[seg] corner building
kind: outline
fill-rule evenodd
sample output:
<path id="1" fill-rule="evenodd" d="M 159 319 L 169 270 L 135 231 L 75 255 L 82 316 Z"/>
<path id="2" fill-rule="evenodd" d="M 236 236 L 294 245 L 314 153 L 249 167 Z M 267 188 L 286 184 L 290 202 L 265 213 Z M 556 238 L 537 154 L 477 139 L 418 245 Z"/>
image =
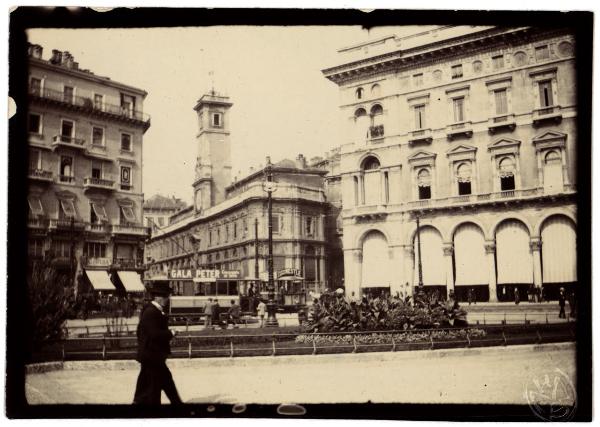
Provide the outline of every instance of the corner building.
<path id="1" fill-rule="evenodd" d="M 143 111 L 143 102 L 147 94 L 144 90 L 123 84 L 82 69 L 69 52 L 53 50 L 49 60 L 43 59 L 43 48 L 38 45 L 29 45 L 29 78 L 28 133 L 29 160 L 28 181 L 28 245 L 29 261 L 49 257 L 57 269 L 69 277 L 69 283 L 81 284 L 83 291 L 92 289 L 116 293 L 115 283 L 121 291 L 144 291 L 139 274 L 143 270 L 143 244 L 149 233 L 142 223 L 142 164 L 143 136 L 150 125 L 150 119 Z"/>
<path id="2" fill-rule="evenodd" d="M 390 36 L 337 51 L 339 65 L 323 70 L 324 76 L 339 86 L 344 139 L 341 150 L 343 241 L 346 290 L 360 294 L 367 291 L 411 294 L 419 282 L 419 254 L 416 219 L 420 220 L 420 247 L 423 284 L 428 291 L 436 290 L 446 296 L 451 289 L 463 301 L 471 288 L 479 301 L 509 301 L 517 291 L 524 300 L 531 285 L 541 289 L 547 298 L 555 298 L 560 287 L 576 288 L 576 101 L 574 37 L 567 29 L 513 28 L 447 26 L 401 38 Z"/>
<path id="3" fill-rule="evenodd" d="M 236 272 L 235 280 L 240 292 L 245 293 L 251 283 L 264 290 L 267 279 L 268 235 L 268 216 L 267 193 L 264 187 L 266 177 L 265 168 L 254 169 L 245 177 L 231 179 L 231 145 L 229 129 L 229 112 L 232 105 L 228 97 L 213 92 L 202 96 L 194 108 L 198 118 L 196 176 L 192 185 L 194 192 L 194 205 L 184 209 L 171 216 L 169 224 L 153 234 L 146 247 L 146 257 L 150 264 L 148 278 L 177 270 L 196 269 Z M 273 268 L 279 289 L 291 286 L 293 281 L 301 280 L 309 291 L 322 291 L 327 281 L 326 259 L 328 246 L 325 225 L 329 205 L 323 187 L 326 170 L 309 166 L 304 156 L 300 155 L 294 160 L 286 159 L 272 164 L 272 171 L 277 190 L 273 192 Z M 175 295 L 202 295 L 202 287 L 191 278 L 187 280 L 170 279 Z"/>

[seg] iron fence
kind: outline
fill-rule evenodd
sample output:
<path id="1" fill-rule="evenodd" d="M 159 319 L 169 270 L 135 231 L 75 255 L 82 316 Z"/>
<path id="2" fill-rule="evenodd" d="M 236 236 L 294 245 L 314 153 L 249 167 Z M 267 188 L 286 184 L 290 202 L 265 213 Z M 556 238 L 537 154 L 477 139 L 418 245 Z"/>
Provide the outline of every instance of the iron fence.
<path id="1" fill-rule="evenodd" d="M 483 325 L 458 328 L 416 329 L 408 330 L 388 330 L 361 332 L 336 332 L 318 333 L 297 331 L 285 333 L 278 332 L 269 334 L 250 333 L 195 335 L 191 333 L 178 335 L 172 341 L 172 358 L 228 357 L 251 356 L 306 355 L 370 352 L 386 352 L 515 345 L 520 344 L 536 344 L 571 341 L 575 341 L 575 324 L 571 322 L 559 324 Z M 44 349 L 35 354 L 34 362 L 47 361 L 132 359 L 136 356 L 137 342 L 136 336 L 98 337 L 70 338 L 58 341 L 48 342 Z"/>

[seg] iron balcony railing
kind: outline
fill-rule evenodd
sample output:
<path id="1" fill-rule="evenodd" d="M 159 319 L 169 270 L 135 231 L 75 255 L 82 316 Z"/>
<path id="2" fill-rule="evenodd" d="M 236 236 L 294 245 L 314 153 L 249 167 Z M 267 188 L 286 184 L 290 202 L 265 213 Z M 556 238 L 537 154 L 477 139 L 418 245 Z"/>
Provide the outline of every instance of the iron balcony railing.
<path id="1" fill-rule="evenodd" d="M 74 176 L 66 175 L 59 175 L 58 177 L 58 181 L 61 183 L 75 183 L 75 181 L 76 181 Z"/>
<path id="2" fill-rule="evenodd" d="M 85 223 L 81 221 L 77 220 L 65 219 L 49 219 L 49 228 L 54 229 L 70 229 L 73 225 L 73 228 L 77 229 L 81 229 L 85 228 Z"/>
<path id="3" fill-rule="evenodd" d="M 148 126 L 150 122 L 150 116 L 142 112 L 131 109 L 124 106 L 105 103 L 99 104 L 95 104 L 91 98 L 67 94 L 55 90 L 30 87 L 30 97 L 58 102 L 65 105 L 85 109 L 100 114 L 109 114 L 119 118 L 143 122 Z"/>
<path id="4" fill-rule="evenodd" d="M 480 325 L 461 328 L 448 328 L 351 332 L 344 331 L 323 333 L 301 332 L 288 333 L 254 334 L 195 335 L 190 333 L 178 335 L 171 341 L 171 353 L 174 358 L 222 357 L 332 354 L 337 353 L 388 352 L 517 345 L 568 342 L 574 342 L 576 338 L 576 322 L 569 322 L 557 324 L 533 323 L 525 321 L 525 323 L 510 325 Z M 134 334 L 135 327 L 123 324 L 120 331 L 113 328 L 104 336 L 72 338 L 50 341 L 34 355 L 34 360 L 43 361 L 134 359 L 137 349 L 137 339 Z"/>
<path id="5" fill-rule="evenodd" d="M 46 181 L 52 181 L 53 179 L 53 173 L 50 171 L 45 170 L 37 168 L 30 168 L 28 174 L 29 178 L 34 179 Z"/>
<path id="6" fill-rule="evenodd" d="M 48 228 L 49 224 L 49 219 L 45 217 L 34 216 L 30 217 L 29 216 L 27 223 L 29 228 L 43 229 Z"/>
<path id="7" fill-rule="evenodd" d="M 57 145 L 66 145 L 80 148 L 84 148 L 85 143 L 85 139 L 75 137 L 66 135 L 54 135 L 52 145 L 56 146 Z"/>
<path id="8" fill-rule="evenodd" d="M 112 227 L 112 232 L 116 234 L 129 234 L 145 236 L 150 234 L 150 227 L 142 226 L 134 224 L 113 224 Z"/>
<path id="9" fill-rule="evenodd" d="M 114 180 L 99 178 L 92 177 L 88 177 L 84 179 L 84 186 L 89 187 L 93 187 L 109 189 L 113 189 L 114 181 Z"/>
<path id="10" fill-rule="evenodd" d="M 144 266 L 143 260 L 138 259 L 122 258 L 115 258 L 113 261 L 113 265 L 115 268 L 126 269 L 136 269 L 143 268 Z"/>
<path id="11" fill-rule="evenodd" d="M 107 223 L 89 223 L 85 225 L 85 230 L 92 233 L 106 233 L 110 232 L 110 225 Z"/>
<path id="12" fill-rule="evenodd" d="M 371 126 L 370 129 L 370 134 L 371 138 L 380 138 L 384 137 L 384 125 L 379 125 L 375 126 Z"/>

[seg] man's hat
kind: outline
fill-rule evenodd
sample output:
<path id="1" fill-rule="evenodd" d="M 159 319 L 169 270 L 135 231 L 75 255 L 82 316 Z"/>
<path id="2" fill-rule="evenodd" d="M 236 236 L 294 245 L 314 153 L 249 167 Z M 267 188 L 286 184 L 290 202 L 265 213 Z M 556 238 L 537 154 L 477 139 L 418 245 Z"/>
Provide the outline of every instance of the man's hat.
<path id="1" fill-rule="evenodd" d="M 154 281 L 149 284 L 149 289 L 150 293 L 154 296 L 162 296 L 166 297 L 170 295 L 171 294 L 171 290 L 168 281 L 164 281 L 160 280 L 161 281 Z"/>

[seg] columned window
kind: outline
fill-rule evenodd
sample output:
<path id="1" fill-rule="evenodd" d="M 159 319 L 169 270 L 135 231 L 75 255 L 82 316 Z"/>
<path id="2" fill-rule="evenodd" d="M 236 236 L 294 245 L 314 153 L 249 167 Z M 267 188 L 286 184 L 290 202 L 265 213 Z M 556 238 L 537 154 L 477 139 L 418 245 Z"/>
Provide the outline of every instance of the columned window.
<path id="1" fill-rule="evenodd" d="M 507 191 L 515 189 L 515 170 L 514 158 L 508 156 L 503 158 L 499 162 L 499 166 L 500 190 L 502 191 Z"/>
<path id="2" fill-rule="evenodd" d="M 427 168 L 422 168 L 417 174 L 418 196 L 419 200 L 431 199 L 431 177 L 430 172 Z"/>
<path id="3" fill-rule="evenodd" d="M 369 129 L 370 123 L 370 118 L 364 108 L 359 108 L 354 112 L 355 131 L 354 138 L 355 142 L 361 143 L 365 143 L 368 136 Z"/>
<path id="4" fill-rule="evenodd" d="M 362 162 L 362 168 L 364 179 L 363 185 L 364 199 L 364 203 L 367 205 L 376 205 L 381 203 L 381 181 L 380 162 L 376 157 L 370 156 Z"/>
<path id="5" fill-rule="evenodd" d="M 465 162 L 458 165 L 456 172 L 456 176 L 458 187 L 458 195 L 468 195 L 472 193 L 471 182 L 472 169 L 470 163 Z"/>

